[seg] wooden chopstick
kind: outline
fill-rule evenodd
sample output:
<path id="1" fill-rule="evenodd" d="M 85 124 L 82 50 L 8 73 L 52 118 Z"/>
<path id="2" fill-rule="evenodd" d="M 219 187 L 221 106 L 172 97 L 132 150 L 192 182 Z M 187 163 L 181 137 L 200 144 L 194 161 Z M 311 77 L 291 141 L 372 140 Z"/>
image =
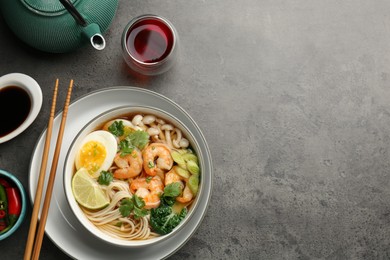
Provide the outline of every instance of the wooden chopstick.
<path id="1" fill-rule="evenodd" d="M 62 118 L 58 134 L 57 139 L 55 150 L 52 162 L 50 174 L 46 190 L 45 197 L 40 219 L 38 230 L 35 238 L 35 242 L 32 255 L 32 259 L 38 259 L 40 254 L 45 228 L 46 223 L 52 195 L 58 162 L 59 157 L 61 148 L 64 131 L 68 112 L 73 85 L 73 80 L 71 80 L 68 89 L 68 91 L 64 107 L 62 114 Z"/>
<path id="2" fill-rule="evenodd" d="M 33 209 L 28 236 L 26 247 L 25 249 L 24 260 L 28 260 L 31 259 L 32 248 L 33 246 L 35 235 L 38 219 L 38 215 L 40 207 L 43 187 L 47 165 L 48 158 L 51 138 L 56 105 L 58 89 L 59 80 L 57 78 L 56 81 L 52 100 L 52 104 L 47 128 L 46 135 L 45 143 L 43 152 L 41 165 L 39 177 L 35 196 L 34 201 Z"/>

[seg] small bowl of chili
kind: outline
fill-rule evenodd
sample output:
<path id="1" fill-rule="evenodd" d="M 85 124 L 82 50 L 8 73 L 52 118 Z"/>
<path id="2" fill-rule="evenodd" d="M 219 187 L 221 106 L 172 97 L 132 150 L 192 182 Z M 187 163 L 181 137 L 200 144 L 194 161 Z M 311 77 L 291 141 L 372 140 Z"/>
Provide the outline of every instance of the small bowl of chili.
<path id="1" fill-rule="evenodd" d="M 8 237 L 14 233 L 19 227 L 23 221 L 25 217 L 26 213 L 26 196 L 24 188 L 20 181 L 16 177 L 10 173 L 4 170 L 0 169 L 0 241 Z"/>

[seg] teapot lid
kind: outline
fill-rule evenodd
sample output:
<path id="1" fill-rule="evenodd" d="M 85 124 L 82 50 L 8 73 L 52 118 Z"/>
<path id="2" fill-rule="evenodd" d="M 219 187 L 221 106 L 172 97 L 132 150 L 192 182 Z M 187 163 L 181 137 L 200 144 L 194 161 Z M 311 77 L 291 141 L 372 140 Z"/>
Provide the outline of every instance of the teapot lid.
<path id="1" fill-rule="evenodd" d="M 57 0 L 22 0 L 28 7 L 36 11 L 42 12 L 45 13 L 53 13 L 60 12 L 65 10 L 65 7 Z M 78 0 L 71 0 L 69 1 L 73 3 L 71 4 L 75 4 Z"/>

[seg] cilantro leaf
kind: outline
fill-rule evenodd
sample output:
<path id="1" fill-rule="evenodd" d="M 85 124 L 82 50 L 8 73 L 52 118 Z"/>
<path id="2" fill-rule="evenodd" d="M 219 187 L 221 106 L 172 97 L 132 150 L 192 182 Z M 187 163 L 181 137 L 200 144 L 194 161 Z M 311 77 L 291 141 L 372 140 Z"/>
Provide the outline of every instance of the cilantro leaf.
<path id="1" fill-rule="evenodd" d="M 144 148 L 149 141 L 149 134 L 144 131 L 138 130 L 128 134 L 125 139 L 121 140 L 119 144 L 119 148 L 121 153 L 122 158 L 123 157 L 129 154 L 131 154 L 134 149 L 134 148 L 138 148 L 141 150 Z"/>
<path id="2" fill-rule="evenodd" d="M 123 222 L 119 221 L 115 223 L 116 228 L 117 227 L 121 227 L 123 224 Z"/>
<path id="3" fill-rule="evenodd" d="M 134 208 L 134 204 L 132 199 L 128 198 L 121 200 L 121 206 L 120 204 L 119 210 L 122 216 L 124 217 L 128 217 Z"/>
<path id="4" fill-rule="evenodd" d="M 137 207 L 135 207 L 133 213 L 134 211 L 134 218 L 137 219 L 138 219 L 145 216 L 149 213 L 148 210 L 144 209 L 141 209 Z"/>
<path id="5" fill-rule="evenodd" d="M 131 154 L 135 147 L 134 147 L 130 141 L 126 138 L 126 139 L 121 140 L 119 144 L 119 147 L 121 154 L 119 155 L 123 157 L 129 154 Z"/>
<path id="6" fill-rule="evenodd" d="M 145 147 L 149 140 L 149 135 L 148 133 L 144 131 L 139 130 L 134 132 L 133 132 L 128 135 L 127 138 L 131 143 L 134 146 L 140 148 L 138 149 L 142 149 Z"/>
<path id="7" fill-rule="evenodd" d="M 136 195 L 134 195 L 133 198 L 134 203 L 135 207 L 140 208 L 140 209 L 144 207 L 145 205 L 145 204 L 144 200 L 140 197 Z"/>
<path id="8" fill-rule="evenodd" d="M 105 171 L 101 171 L 101 172 L 98 179 L 98 183 L 102 185 L 109 185 L 110 183 L 113 179 L 113 174 L 111 172 Z"/>
<path id="9" fill-rule="evenodd" d="M 124 133 L 124 128 L 123 121 L 114 121 L 114 123 L 109 126 L 108 129 L 113 135 L 118 136 L 122 136 Z"/>
<path id="10" fill-rule="evenodd" d="M 181 193 L 181 185 L 179 182 L 176 182 L 169 184 L 166 186 L 165 186 L 163 194 L 161 197 L 162 204 L 168 205 L 171 206 L 175 203 L 176 199 Z"/>
<path id="11" fill-rule="evenodd" d="M 181 186 L 179 182 L 175 182 L 168 184 L 164 189 L 164 196 L 171 197 L 176 197 L 180 195 L 181 193 Z"/>
<path id="12" fill-rule="evenodd" d="M 127 217 L 132 213 L 134 214 L 134 218 L 137 219 L 147 215 L 149 211 L 143 208 L 145 204 L 144 200 L 140 197 L 136 195 L 132 195 L 134 196 L 131 198 L 122 199 L 119 209 L 120 212 L 123 217 Z"/>

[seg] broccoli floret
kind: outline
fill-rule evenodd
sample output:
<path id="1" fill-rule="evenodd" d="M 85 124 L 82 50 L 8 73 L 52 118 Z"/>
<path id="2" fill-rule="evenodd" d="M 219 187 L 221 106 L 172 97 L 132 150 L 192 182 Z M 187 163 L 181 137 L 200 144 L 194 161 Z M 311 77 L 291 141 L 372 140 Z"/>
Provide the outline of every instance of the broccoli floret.
<path id="1" fill-rule="evenodd" d="M 151 215 L 150 222 L 152 227 L 154 231 L 162 235 L 170 233 L 185 217 L 187 213 L 187 209 L 183 208 L 179 214 L 174 214 L 176 213 L 172 212 L 172 207 L 171 207 L 167 205 L 162 205 L 159 207 L 151 210 Z"/>

